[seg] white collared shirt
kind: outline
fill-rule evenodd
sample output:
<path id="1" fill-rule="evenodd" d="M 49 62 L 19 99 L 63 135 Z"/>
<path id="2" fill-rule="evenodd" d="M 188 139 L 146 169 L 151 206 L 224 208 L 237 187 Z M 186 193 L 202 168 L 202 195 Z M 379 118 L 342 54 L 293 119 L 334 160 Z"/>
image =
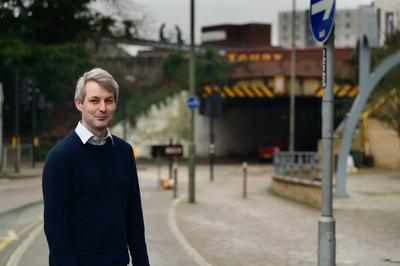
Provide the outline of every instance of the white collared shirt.
<path id="1" fill-rule="evenodd" d="M 114 145 L 114 142 L 111 134 L 108 128 L 107 129 L 106 136 L 102 139 L 100 143 L 98 137 L 97 137 L 92 133 L 80 122 L 78 122 L 78 124 L 75 130 L 76 133 L 84 144 L 85 144 L 88 142 L 90 144 L 99 146 L 107 144 L 106 143 L 108 138 L 110 138 L 113 145 Z"/>

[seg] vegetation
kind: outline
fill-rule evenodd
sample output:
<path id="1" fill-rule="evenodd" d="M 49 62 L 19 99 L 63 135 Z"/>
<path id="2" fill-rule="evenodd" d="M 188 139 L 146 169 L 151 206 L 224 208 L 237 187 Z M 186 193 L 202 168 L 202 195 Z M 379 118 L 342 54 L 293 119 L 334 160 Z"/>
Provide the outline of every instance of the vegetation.
<path id="1" fill-rule="evenodd" d="M 2 23 L 0 30 L 0 81 L 3 85 L 5 99 L 3 113 L 5 143 L 13 135 L 15 102 L 15 79 L 17 71 L 20 78 L 25 77 L 32 79 L 41 92 L 45 93 L 47 101 L 62 103 L 64 107 L 58 110 L 67 111 L 67 102 L 66 97 L 72 101 L 74 88 L 78 76 L 95 65 L 94 54 L 94 45 L 89 45 L 97 42 L 99 36 L 114 38 L 129 37 L 139 33 L 139 29 L 143 24 L 144 18 L 130 12 L 137 10 L 132 1 L 124 0 L 75 0 L 71 1 L 63 0 L 5 0 L 0 2 L 0 16 Z M 31 113 L 29 107 L 20 107 L 20 131 L 22 136 L 29 135 L 31 126 Z M 38 115 L 38 130 L 44 130 L 49 125 L 50 115 L 55 113 L 42 110 Z M 108 14 L 101 13 L 95 8 L 96 4 L 109 11 Z M 71 116 L 68 111 L 61 114 L 57 113 L 65 121 Z M 127 20 L 130 15 L 136 19 Z"/>
<path id="2" fill-rule="evenodd" d="M 181 51 L 174 51 L 163 59 L 162 68 L 163 76 L 161 82 L 157 87 L 157 93 L 153 93 L 152 91 L 142 91 L 138 92 L 128 100 L 127 111 L 131 123 L 134 124 L 138 115 L 149 108 L 153 104 L 158 104 L 174 94 L 183 90 L 189 90 L 189 55 Z M 220 85 L 228 85 L 228 74 L 240 63 L 234 62 L 230 62 L 218 55 L 217 50 L 211 47 L 207 47 L 205 53 L 205 54 L 196 58 L 196 71 L 195 92 L 197 95 L 201 95 L 203 86 L 212 84 L 213 83 Z"/>
<path id="3" fill-rule="evenodd" d="M 396 131 L 399 138 L 400 138 L 400 75 L 398 74 L 400 71 L 400 65 L 398 65 L 389 71 L 373 91 L 369 100 L 369 105 L 375 104 L 379 100 L 383 98 L 387 98 L 384 105 L 373 113 L 372 116 L 376 118 L 392 129 Z M 400 51 L 400 31 L 398 30 L 387 38 L 383 47 L 378 48 L 373 51 L 371 60 L 372 66 L 374 69 L 386 59 Z M 394 96 L 388 96 L 393 89 L 397 90 Z"/>

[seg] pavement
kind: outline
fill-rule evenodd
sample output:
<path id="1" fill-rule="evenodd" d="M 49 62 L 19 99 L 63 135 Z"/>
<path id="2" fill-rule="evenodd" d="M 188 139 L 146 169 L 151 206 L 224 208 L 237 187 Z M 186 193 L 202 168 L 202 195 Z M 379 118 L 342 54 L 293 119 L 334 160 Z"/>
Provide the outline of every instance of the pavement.
<path id="1" fill-rule="evenodd" d="M 270 192 L 272 165 L 249 163 L 247 185 L 247 197 L 243 199 L 243 174 L 240 162 L 233 162 L 217 164 L 214 169 L 214 180 L 210 181 L 209 165 L 201 164 L 196 167 L 196 183 L 195 203 L 188 203 L 188 168 L 183 162 L 178 167 L 178 197 L 174 199 L 172 190 L 159 188 L 159 179 L 169 178 L 165 164 L 160 169 L 150 161 L 139 161 L 138 166 L 146 228 L 146 236 L 150 259 L 152 266 L 189 266 L 194 265 L 209 266 L 270 265 L 274 266 L 287 265 L 317 265 L 318 231 L 318 220 L 321 215 L 320 210 L 276 196 Z M 349 174 L 347 181 L 347 198 L 334 198 L 333 203 L 334 216 L 336 223 L 336 266 L 373 266 L 400 265 L 400 172 L 361 168 L 359 173 Z M 37 188 L 41 180 L 41 165 L 33 169 L 28 167 L 21 169 L 21 173 L 17 174 L 7 171 L 0 180 L 0 213 L 41 199 L 41 190 Z M 45 237 L 40 234 L 37 245 L 26 251 L 37 256 L 43 251 L 35 250 L 40 246 L 45 247 Z M 26 258 L 22 258 L 20 265 L 43 265 L 38 263 L 23 264 Z M 23 197 L 11 196 L 22 193 L 29 196 Z M 7 197 L 14 199 L 6 202 Z"/>

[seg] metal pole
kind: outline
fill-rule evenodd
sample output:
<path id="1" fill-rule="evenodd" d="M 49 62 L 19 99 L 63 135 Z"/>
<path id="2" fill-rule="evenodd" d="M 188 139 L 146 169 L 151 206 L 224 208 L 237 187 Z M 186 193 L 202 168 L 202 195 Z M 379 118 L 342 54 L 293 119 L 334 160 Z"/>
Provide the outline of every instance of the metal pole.
<path id="1" fill-rule="evenodd" d="M 159 148 L 157 152 L 157 156 L 158 172 L 158 187 L 161 188 L 161 152 Z"/>
<path id="2" fill-rule="evenodd" d="M 20 171 L 20 167 L 19 154 L 18 150 L 20 146 L 19 145 L 19 101 L 18 96 L 19 92 L 19 72 L 15 70 L 15 139 L 14 158 L 14 168 L 15 172 L 19 173 Z"/>
<path id="3" fill-rule="evenodd" d="M 195 112 L 194 114 L 194 109 L 191 110 L 190 129 L 189 155 L 189 195 L 188 200 L 191 204 L 195 202 L 195 150 L 194 135 L 195 129 L 194 118 Z M 191 96 L 195 94 L 195 65 L 194 42 L 194 0 L 191 0 L 190 11 L 191 14 L 190 19 L 190 54 L 189 77 L 189 93 Z"/>
<path id="4" fill-rule="evenodd" d="M 243 198 L 246 198 L 247 196 L 247 166 L 248 166 L 247 162 L 243 162 L 242 166 L 243 170 Z"/>
<path id="5" fill-rule="evenodd" d="M 335 249 L 336 245 L 335 236 L 335 222 L 332 209 L 332 183 L 333 177 L 332 173 L 333 155 L 333 126 L 334 96 L 333 92 L 334 78 L 334 29 L 332 29 L 332 33 L 328 39 L 324 44 L 323 51 L 323 69 L 322 86 L 323 90 L 322 107 L 322 186 L 321 191 L 322 195 L 321 208 L 321 216 L 318 225 L 318 266 L 332 266 L 336 265 L 335 260 Z"/>
<path id="6" fill-rule="evenodd" d="M 177 198 L 177 189 L 178 183 L 177 174 L 177 170 L 178 166 L 176 162 L 173 164 L 174 176 L 174 181 L 173 194 L 173 198 Z"/>
<path id="7" fill-rule="evenodd" d="M 213 181 L 213 164 L 214 164 L 213 160 L 214 154 L 212 151 L 212 150 L 214 147 L 214 121 L 213 112 L 215 107 L 213 105 L 213 97 L 211 97 L 210 101 L 211 105 L 210 124 L 210 141 L 209 150 L 210 168 L 210 181 Z M 213 92 L 211 93 L 215 93 L 213 87 Z"/>
<path id="8" fill-rule="evenodd" d="M 169 162 L 169 178 L 171 181 L 172 177 L 172 171 L 173 163 L 174 155 L 170 155 L 168 156 Z M 170 140 L 169 144 L 170 146 L 174 145 L 171 143 L 173 143 L 171 137 Z"/>
<path id="9" fill-rule="evenodd" d="M 294 140 L 295 130 L 295 66 L 296 62 L 295 57 L 295 40 L 296 18 L 296 9 L 295 0 L 293 0 L 292 21 L 292 40 L 291 61 L 291 71 L 290 92 L 290 127 L 289 132 L 290 136 L 289 145 L 289 151 L 292 152 L 295 150 L 295 144 Z"/>
<path id="10" fill-rule="evenodd" d="M 2 113 L 4 100 L 4 96 L 2 83 L 0 83 L 0 99 L 1 97 L 0 106 L 0 170 L 6 169 L 5 168 L 5 166 L 3 164 L 3 127 L 3 115 Z"/>
<path id="11" fill-rule="evenodd" d="M 36 101 L 37 103 L 37 93 L 35 85 L 33 85 L 32 106 L 32 159 L 32 167 L 35 167 L 35 146 L 36 128 L 37 106 Z"/>
<path id="12" fill-rule="evenodd" d="M 121 100 L 122 108 L 122 114 L 123 118 L 122 119 L 123 135 L 123 139 L 126 140 L 127 140 L 127 121 L 126 104 L 127 90 L 125 86 L 122 86 L 122 96 L 123 96 Z"/>

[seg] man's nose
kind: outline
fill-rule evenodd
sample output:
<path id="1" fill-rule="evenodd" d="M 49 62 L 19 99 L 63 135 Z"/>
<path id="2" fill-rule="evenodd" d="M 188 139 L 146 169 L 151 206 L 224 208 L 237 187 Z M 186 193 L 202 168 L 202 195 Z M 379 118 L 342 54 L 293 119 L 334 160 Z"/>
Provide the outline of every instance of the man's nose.
<path id="1" fill-rule="evenodd" d="M 100 102 L 100 105 L 99 110 L 103 112 L 107 111 L 106 110 L 106 103 L 104 102 Z"/>

